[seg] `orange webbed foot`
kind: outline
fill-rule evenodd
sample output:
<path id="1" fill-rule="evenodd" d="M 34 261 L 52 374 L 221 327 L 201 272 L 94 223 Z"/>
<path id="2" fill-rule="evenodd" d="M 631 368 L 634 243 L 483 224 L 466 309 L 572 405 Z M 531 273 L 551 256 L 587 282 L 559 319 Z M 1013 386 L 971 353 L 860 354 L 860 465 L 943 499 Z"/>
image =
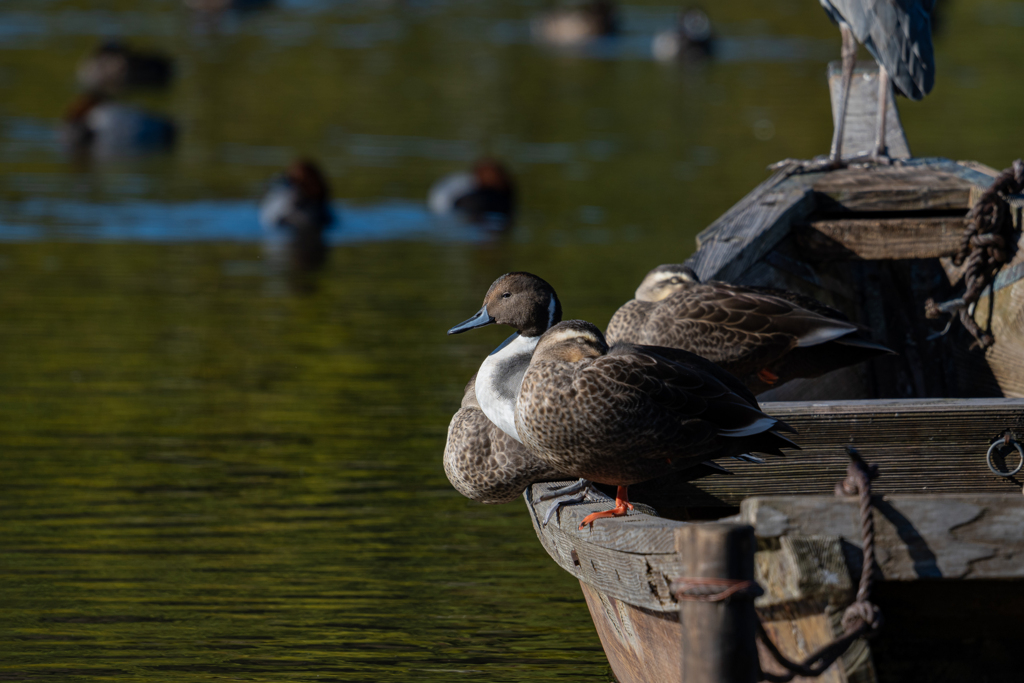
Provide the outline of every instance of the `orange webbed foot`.
<path id="1" fill-rule="evenodd" d="M 592 527 L 593 522 L 598 519 L 604 518 L 625 516 L 627 512 L 633 510 L 634 506 L 629 502 L 627 492 L 627 487 L 620 486 L 617 491 L 615 508 L 610 510 L 592 513 L 584 518 L 578 528 L 582 530 L 589 525 Z"/>
<path id="2" fill-rule="evenodd" d="M 760 380 L 765 383 L 769 385 L 773 385 L 779 380 L 779 376 L 774 373 L 766 368 L 758 371 L 757 375 Z"/>

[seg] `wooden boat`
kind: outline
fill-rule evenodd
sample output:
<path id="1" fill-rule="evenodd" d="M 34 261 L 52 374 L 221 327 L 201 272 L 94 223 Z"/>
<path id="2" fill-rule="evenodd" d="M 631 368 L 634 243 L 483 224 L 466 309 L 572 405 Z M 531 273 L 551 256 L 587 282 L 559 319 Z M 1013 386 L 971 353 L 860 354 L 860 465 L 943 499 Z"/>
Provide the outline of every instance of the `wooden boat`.
<path id="1" fill-rule="evenodd" d="M 970 349 L 973 338 L 955 321 L 947 334 L 938 334 L 944 322 L 925 319 L 925 301 L 952 299 L 963 270 L 953 264 L 970 209 L 998 173 L 980 164 L 938 158 L 912 159 L 892 101 L 888 145 L 899 165 L 808 173 L 776 172 L 698 236 L 698 250 L 688 261 L 701 278 L 792 289 L 815 296 L 868 326 L 898 354 L 812 380 L 799 380 L 761 395 L 763 409 L 796 427 L 803 450 L 767 466 L 729 462 L 735 476 L 711 477 L 691 483 L 658 482 L 630 488 L 631 499 L 652 505 L 660 516 L 639 513 L 576 530 L 585 514 L 609 507 L 606 499 L 566 507 L 546 527 L 541 523 L 550 504 L 537 499 L 551 484 L 538 484 L 524 494 L 540 541 L 555 562 L 577 577 L 615 676 L 622 683 L 753 681 L 757 675 L 713 665 L 743 658 L 754 645 L 723 626 L 727 600 L 698 615 L 693 602 L 677 599 L 672 581 L 687 576 L 714 576 L 730 552 L 749 564 L 764 593 L 753 602 L 766 632 L 789 658 L 798 661 L 839 634 L 842 609 L 853 601 L 863 555 L 858 502 L 832 493 L 848 468 L 843 446 L 851 443 L 882 472 L 873 489 L 877 582 L 873 595 L 887 622 L 876 639 L 856 641 L 819 681 L 1020 680 L 1020 667 L 1012 655 L 1024 616 L 1024 478 L 1012 473 L 1020 458 L 1014 444 L 1024 439 L 1024 248 L 1001 272 L 973 309 L 974 320 L 994 335 L 995 344 L 983 351 Z M 870 122 L 875 110 L 872 67 L 859 66 L 852 99 L 853 114 Z M 866 149 L 873 127 L 855 122 L 847 128 L 846 149 Z M 783 674 L 759 645 L 762 670 Z M 1021 206 L 1013 197 L 1016 231 L 1020 236 Z"/>

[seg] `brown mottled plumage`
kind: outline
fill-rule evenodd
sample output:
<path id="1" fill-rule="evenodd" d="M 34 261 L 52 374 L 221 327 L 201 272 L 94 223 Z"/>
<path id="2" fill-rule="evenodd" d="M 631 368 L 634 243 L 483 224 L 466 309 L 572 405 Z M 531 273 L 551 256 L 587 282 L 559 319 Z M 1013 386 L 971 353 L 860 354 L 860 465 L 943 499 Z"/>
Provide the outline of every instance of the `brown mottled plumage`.
<path id="1" fill-rule="evenodd" d="M 541 462 L 520 443 L 493 424 L 482 411 L 475 396 L 475 376 L 467 383 L 461 407 L 450 422 L 444 454 L 445 473 L 455 489 L 468 498 L 484 503 L 504 503 L 516 499 L 530 484 L 546 481 L 564 480 L 570 477 Z"/>
<path id="2" fill-rule="evenodd" d="M 755 398 L 735 378 L 706 360 L 681 350 L 624 344 L 609 348 L 597 327 L 584 321 L 566 321 L 553 326 L 540 339 L 523 382 L 516 409 L 516 427 L 522 441 L 538 459 L 561 471 L 597 482 L 623 487 L 661 475 L 673 467 L 686 467 L 707 460 L 752 452 L 779 454 L 779 448 L 796 446 L 775 431 L 789 429 L 785 424 L 760 412 Z"/>
<path id="3" fill-rule="evenodd" d="M 716 281 L 701 283 L 694 272 L 685 265 L 672 264 L 660 266 L 649 272 L 637 290 L 635 299 L 623 304 L 608 324 L 608 339 L 611 343 L 624 342 L 662 346 L 686 350 L 711 360 L 738 378 L 752 391 L 757 393 L 799 377 L 814 377 L 892 351 L 863 337 L 864 330 L 851 322 L 841 313 L 808 296 L 779 289 L 744 287 Z"/>

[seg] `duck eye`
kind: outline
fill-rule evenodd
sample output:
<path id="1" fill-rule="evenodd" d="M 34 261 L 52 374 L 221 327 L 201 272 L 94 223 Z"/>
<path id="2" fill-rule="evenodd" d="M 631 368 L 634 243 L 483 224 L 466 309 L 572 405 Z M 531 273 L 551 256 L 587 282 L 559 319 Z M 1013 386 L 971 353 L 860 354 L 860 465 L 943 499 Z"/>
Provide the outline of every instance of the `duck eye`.
<path id="1" fill-rule="evenodd" d="M 505 292 L 502 294 L 502 298 L 509 298 L 511 297 L 511 293 L 509 292 Z"/>

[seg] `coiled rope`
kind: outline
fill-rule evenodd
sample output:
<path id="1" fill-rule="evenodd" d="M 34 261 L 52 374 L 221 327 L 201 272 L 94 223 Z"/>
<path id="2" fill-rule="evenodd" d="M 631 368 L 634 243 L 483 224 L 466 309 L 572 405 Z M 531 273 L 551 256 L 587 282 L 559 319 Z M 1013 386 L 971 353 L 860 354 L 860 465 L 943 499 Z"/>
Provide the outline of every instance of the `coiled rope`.
<path id="1" fill-rule="evenodd" d="M 941 303 L 928 299 L 925 303 L 925 316 L 932 319 L 957 312 L 963 325 L 976 340 L 974 346 L 986 349 L 994 343 L 993 335 L 980 329 L 974 319 L 974 307 L 987 287 L 991 285 L 1001 267 L 1012 259 L 1016 250 L 1017 240 L 1013 225 L 1011 208 L 1006 199 L 1007 195 L 1021 194 L 1024 189 L 1024 162 L 1019 159 L 997 176 L 990 187 L 984 192 L 967 214 L 968 223 L 961 238 L 960 248 L 953 258 L 954 265 L 966 265 L 964 276 L 966 291 L 962 297 Z"/>

